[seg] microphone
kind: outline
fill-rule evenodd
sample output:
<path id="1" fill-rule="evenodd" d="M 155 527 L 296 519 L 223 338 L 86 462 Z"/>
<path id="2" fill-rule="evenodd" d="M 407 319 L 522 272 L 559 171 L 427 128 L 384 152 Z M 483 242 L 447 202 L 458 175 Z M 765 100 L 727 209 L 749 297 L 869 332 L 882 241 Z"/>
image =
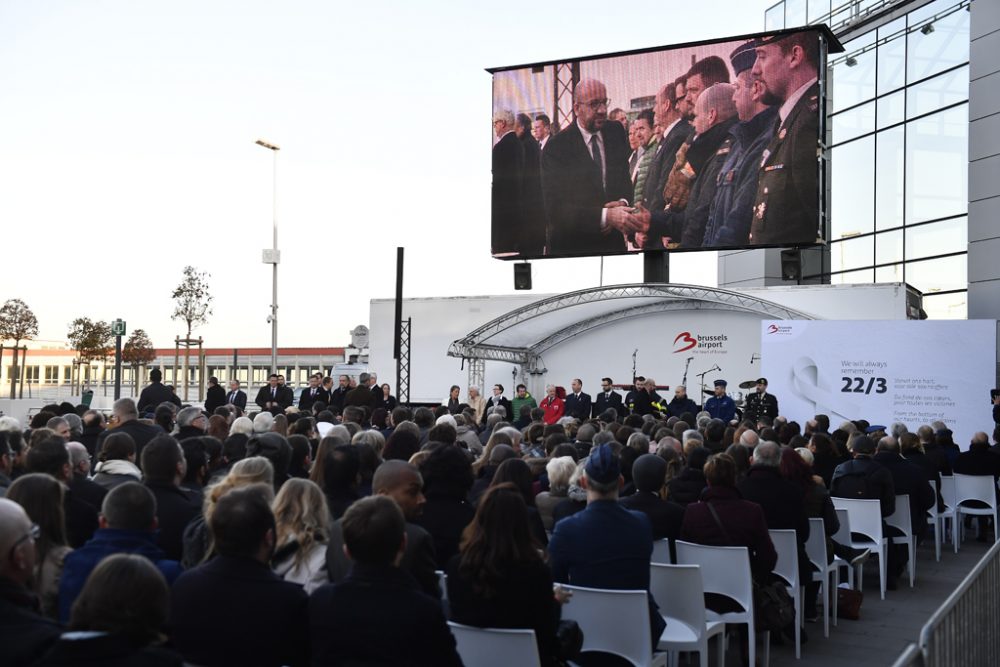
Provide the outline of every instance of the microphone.
<path id="1" fill-rule="evenodd" d="M 716 370 L 720 372 L 721 372 L 722 369 L 716 363 L 715 367 L 715 371 Z"/>

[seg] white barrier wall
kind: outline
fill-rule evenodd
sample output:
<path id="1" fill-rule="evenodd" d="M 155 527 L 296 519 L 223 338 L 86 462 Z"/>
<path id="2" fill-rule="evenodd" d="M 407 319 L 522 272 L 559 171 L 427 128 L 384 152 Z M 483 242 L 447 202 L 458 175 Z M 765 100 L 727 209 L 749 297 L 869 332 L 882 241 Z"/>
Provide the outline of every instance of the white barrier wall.
<path id="1" fill-rule="evenodd" d="M 780 413 L 801 423 L 819 413 L 829 414 L 832 428 L 844 420 L 865 419 L 874 424 L 904 423 L 912 430 L 936 420 L 944 421 L 954 433 L 955 441 L 964 449 L 975 431 L 992 431 L 990 392 L 995 380 L 996 356 L 996 322 L 992 320 L 947 321 L 765 321 L 761 323 L 761 348 L 763 374 L 769 379 L 769 391 L 778 398 Z"/>

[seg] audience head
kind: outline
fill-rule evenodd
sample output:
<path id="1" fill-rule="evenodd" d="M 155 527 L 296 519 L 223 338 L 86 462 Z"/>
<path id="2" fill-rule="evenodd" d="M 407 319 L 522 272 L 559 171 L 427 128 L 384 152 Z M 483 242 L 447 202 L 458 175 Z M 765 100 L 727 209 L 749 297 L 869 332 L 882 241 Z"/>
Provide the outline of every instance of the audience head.
<path id="1" fill-rule="evenodd" d="M 781 460 L 781 447 L 775 443 L 769 442 L 765 442 L 760 444 L 754 449 L 752 461 L 753 465 L 771 467 L 775 468 L 779 467 Z"/>
<path id="2" fill-rule="evenodd" d="M 280 486 L 286 478 L 291 459 L 292 451 L 285 437 L 277 433 L 270 432 L 257 434 L 250 438 L 247 444 L 246 452 L 249 457 L 259 456 L 268 459 L 273 466 L 275 483 Z"/>
<path id="3" fill-rule="evenodd" d="M 443 446 L 431 450 L 426 459 L 419 465 L 424 484 L 423 491 L 425 496 L 430 499 L 446 499 L 455 502 L 461 502 L 465 499 L 474 482 L 472 467 L 465 453 L 456 447 L 450 446 Z"/>
<path id="4" fill-rule="evenodd" d="M 633 464 L 632 471 L 633 483 L 638 491 L 658 494 L 666 481 L 667 464 L 664 459 L 654 454 L 647 453 L 638 457 Z"/>
<path id="5" fill-rule="evenodd" d="M 178 484 L 186 475 L 186 461 L 182 450 L 177 440 L 168 435 L 160 435 L 148 442 L 143 449 L 141 456 L 141 463 L 144 479 L 147 483 L 174 485 Z"/>
<path id="6" fill-rule="evenodd" d="M 711 487 L 722 487 L 735 488 L 737 473 L 737 466 L 731 457 L 726 454 L 716 454 L 709 457 L 705 463 L 703 469 L 707 483 Z"/>
<path id="7" fill-rule="evenodd" d="M 60 481 L 67 482 L 71 479 L 71 468 L 69 452 L 65 440 L 57 436 L 49 436 L 40 442 L 32 444 L 26 458 L 26 467 L 29 472 L 42 473 L 48 474 Z"/>
<path id="8" fill-rule="evenodd" d="M 273 488 L 264 484 L 251 484 L 246 486 L 229 490 L 219 498 L 208 522 L 216 552 L 221 556 L 253 559 L 266 564 L 270 559 L 275 546 L 276 533 L 274 516 L 270 506 L 273 496 Z"/>
<path id="9" fill-rule="evenodd" d="M 106 494 L 101 507 L 100 524 L 101 528 L 137 531 L 154 531 L 157 526 L 157 504 L 153 493 L 141 483 L 129 481 L 114 487 Z"/>
<path id="10" fill-rule="evenodd" d="M 323 461 L 317 461 L 316 465 L 322 464 L 324 469 L 323 477 L 325 493 L 352 491 L 357 487 L 360 468 L 360 458 L 357 450 L 354 446 L 347 444 L 339 445 L 328 451 Z"/>
<path id="11" fill-rule="evenodd" d="M 387 496 L 393 499 L 408 521 L 420 516 L 426 499 L 423 493 L 423 481 L 420 471 L 414 466 L 407 462 L 394 460 L 384 462 L 375 472 L 372 482 L 373 493 Z"/>
<path id="12" fill-rule="evenodd" d="M 22 505 L 9 498 L 0 498 L 0 579 L 5 579 L 27 587 L 33 579 L 36 562 L 36 540 L 38 536 L 28 515 Z"/>
<path id="13" fill-rule="evenodd" d="M 549 491 L 551 495 L 558 496 L 565 496 L 569 487 L 570 479 L 577 468 L 574 459 L 570 456 L 561 456 L 551 459 L 546 465 L 546 471 L 549 481 Z"/>
<path id="14" fill-rule="evenodd" d="M 326 500 L 320 487 L 309 479 L 293 478 L 285 482 L 275 498 L 273 506 L 277 532 L 276 544 L 280 548 L 293 540 L 299 544 L 294 556 L 296 564 L 304 562 L 308 557 L 312 545 L 328 540 L 331 519 Z"/>
<path id="15" fill-rule="evenodd" d="M 7 490 L 7 499 L 16 503 L 22 507 L 32 522 L 38 526 L 40 532 L 34 537 L 38 563 L 43 563 L 49 550 L 58 546 L 66 545 L 66 526 L 63 501 L 65 490 L 63 485 L 49 474 L 39 473 L 30 473 L 18 477 Z"/>
<path id="16" fill-rule="evenodd" d="M 358 500 L 347 509 L 341 521 L 345 553 L 352 561 L 363 566 L 380 567 L 396 566 L 402 557 L 406 543 L 405 532 L 406 528 L 405 517 L 397 504 L 391 498 L 381 495 L 376 495 Z"/>
<path id="17" fill-rule="evenodd" d="M 864 435 L 859 435 L 850 444 L 851 451 L 854 456 L 870 456 L 876 452 L 876 444 L 868 437 Z"/>
<path id="18" fill-rule="evenodd" d="M 621 473 L 620 461 L 611 445 L 605 443 L 594 447 L 587 459 L 582 480 L 582 484 L 588 493 L 588 498 L 600 499 L 617 497 L 622 480 Z"/>

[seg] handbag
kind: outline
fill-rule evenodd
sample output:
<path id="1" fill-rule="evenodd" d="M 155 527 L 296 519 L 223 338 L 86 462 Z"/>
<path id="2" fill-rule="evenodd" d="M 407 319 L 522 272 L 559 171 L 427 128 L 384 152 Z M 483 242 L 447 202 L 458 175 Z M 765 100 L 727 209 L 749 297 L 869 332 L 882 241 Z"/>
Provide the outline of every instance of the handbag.
<path id="1" fill-rule="evenodd" d="M 837 617 L 851 620 L 859 620 L 861 607 L 863 599 L 863 592 L 848 588 L 837 588 Z"/>
<path id="2" fill-rule="evenodd" d="M 758 629 L 779 633 L 795 621 L 794 601 L 781 581 L 772 581 L 762 585 L 752 578 L 752 588 L 755 624 Z M 732 542 L 715 509 L 709 501 L 705 503 L 727 542 Z"/>
<path id="3" fill-rule="evenodd" d="M 584 638 L 582 630 L 576 620 L 560 620 L 558 625 L 556 634 L 557 642 L 557 657 L 561 663 L 566 664 L 570 661 L 578 659 L 582 650 Z"/>

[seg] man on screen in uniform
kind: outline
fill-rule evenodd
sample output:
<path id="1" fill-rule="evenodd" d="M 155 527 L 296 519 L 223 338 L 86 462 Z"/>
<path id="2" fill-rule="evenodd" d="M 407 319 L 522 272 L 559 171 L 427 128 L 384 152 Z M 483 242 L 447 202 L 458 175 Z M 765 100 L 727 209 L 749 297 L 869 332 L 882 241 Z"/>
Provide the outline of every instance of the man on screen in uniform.
<path id="1" fill-rule="evenodd" d="M 704 410 L 708 412 L 712 418 L 720 419 L 728 425 L 731 420 L 735 417 L 736 408 L 735 403 L 732 398 L 726 394 L 727 382 L 721 379 L 714 381 L 714 395 L 707 400 L 704 405 Z"/>
<path id="2" fill-rule="evenodd" d="M 779 106 L 776 134 L 763 152 L 749 240 L 751 245 L 802 244 L 815 242 L 819 235 L 819 176 L 817 156 L 818 141 L 819 91 L 818 82 L 819 40 L 814 32 L 800 32 L 792 34 L 761 38 L 752 75 L 763 83 L 765 89 L 761 100 L 766 104 Z"/>
<path id="3" fill-rule="evenodd" d="M 575 122 L 551 138 L 542 153 L 542 183 L 548 218 L 548 255 L 606 254 L 625 250 L 623 235 L 643 231 L 644 227 L 629 207 L 632 195 L 632 186 L 628 171 L 628 145 L 624 128 L 619 122 L 608 122 L 608 100 L 605 84 L 592 79 L 584 79 L 575 86 L 573 97 Z"/>
<path id="4" fill-rule="evenodd" d="M 774 134 L 778 110 L 776 106 L 767 106 L 761 99 L 764 93 L 763 83 L 753 78 L 751 72 L 756 60 L 757 40 L 749 40 L 736 48 L 729 57 L 736 75 L 734 81 L 734 102 L 741 122 L 731 129 L 731 150 L 719 174 L 715 197 L 711 209 L 703 243 L 704 247 L 724 247 L 743 246 L 748 243 L 762 155 Z"/>
<path id="5" fill-rule="evenodd" d="M 777 398 L 773 394 L 767 393 L 767 389 L 768 383 L 766 378 L 761 377 L 756 380 L 756 391 L 747 397 L 744 412 L 744 419 L 750 420 L 756 422 L 764 415 L 772 420 L 779 415 Z"/>

